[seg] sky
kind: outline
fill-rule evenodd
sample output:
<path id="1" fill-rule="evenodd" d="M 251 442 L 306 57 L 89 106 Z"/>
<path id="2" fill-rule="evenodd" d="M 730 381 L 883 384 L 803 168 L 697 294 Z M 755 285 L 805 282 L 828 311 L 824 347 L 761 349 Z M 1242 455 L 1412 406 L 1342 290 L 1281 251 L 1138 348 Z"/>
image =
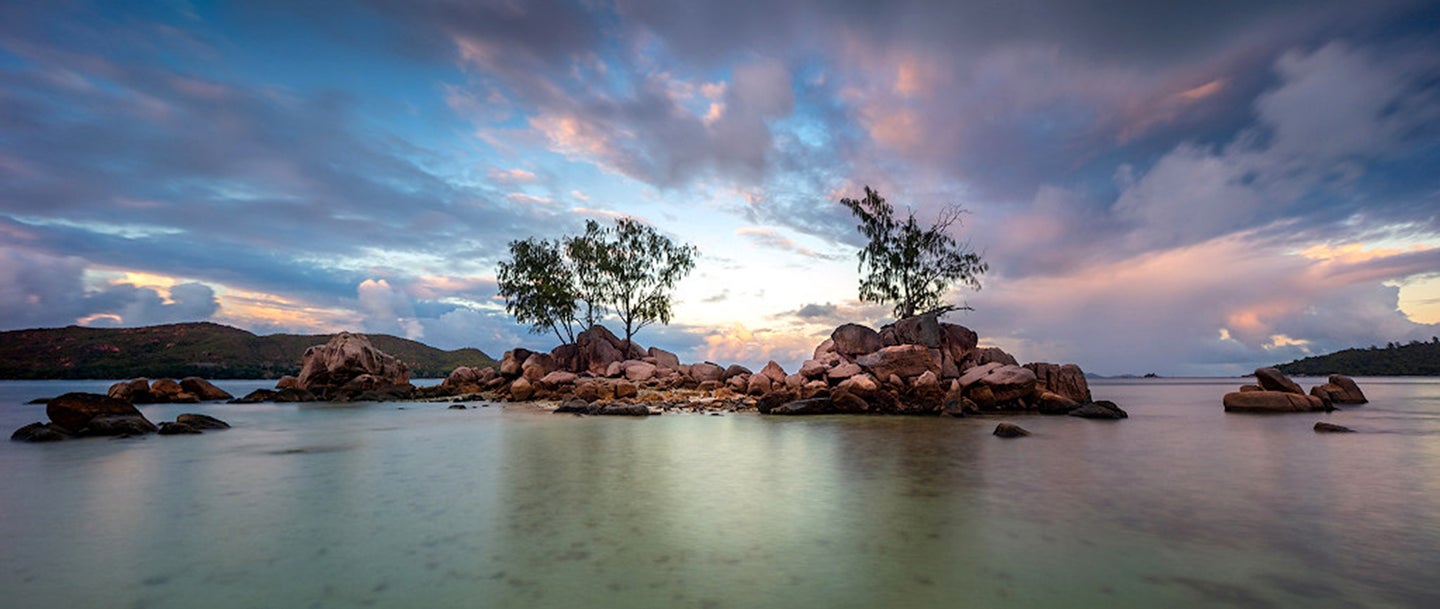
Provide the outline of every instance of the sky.
<path id="1" fill-rule="evenodd" d="M 796 367 L 840 323 L 888 324 L 889 306 L 858 302 L 857 253 L 864 243 L 840 198 L 862 196 L 866 184 L 925 224 L 950 204 L 967 210 L 953 234 L 990 263 L 979 290 L 954 290 L 949 300 L 974 308 L 947 316 L 1024 361 L 1074 362 L 1095 374 L 1231 375 L 1313 354 L 1440 336 L 1440 4 L 1402 1 L 1258 1 L 774 2 L 365 0 L 357 2 L 56 2 L 0 2 L 0 330 L 81 325 L 107 327 L 208 320 L 264 334 L 357 331 L 403 335 L 441 348 L 478 347 L 494 356 L 515 346 L 549 349 L 556 340 L 513 323 L 496 294 L 495 268 L 512 240 L 579 233 L 586 219 L 635 218 L 699 249 L 695 271 L 676 287 L 673 322 L 644 328 L 635 340 L 677 352 L 682 360 Z"/>

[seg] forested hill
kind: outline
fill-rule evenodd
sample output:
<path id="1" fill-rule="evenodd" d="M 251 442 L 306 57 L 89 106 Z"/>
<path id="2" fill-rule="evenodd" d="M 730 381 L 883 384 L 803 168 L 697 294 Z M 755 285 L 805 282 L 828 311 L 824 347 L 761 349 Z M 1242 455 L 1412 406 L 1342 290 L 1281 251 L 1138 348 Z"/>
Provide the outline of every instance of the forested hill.
<path id="1" fill-rule="evenodd" d="M 0 379 L 108 379 L 200 376 L 209 379 L 272 378 L 299 372 L 301 356 L 308 347 L 326 343 L 333 335 L 278 335 L 259 336 L 243 330 L 210 322 L 199 322 L 132 328 L 91 328 L 75 326 L 0 332 Z M 413 378 L 442 377 L 459 365 L 478 366 L 494 364 L 494 360 L 476 348 L 443 351 L 409 339 L 371 333 L 368 337 L 374 346 L 408 364 Z"/>
<path id="2" fill-rule="evenodd" d="M 1374 347 L 1359 349 L 1348 349 L 1325 355 L 1306 358 L 1277 366 L 1283 372 L 1290 375 L 1321 376 L 1331 374 L 1343 374 L 1353 376 L 1440 376 L 1440 341 L 1433 340 L 1429 342 L 1413 342 L 1402 345 L 1394 342 L 1384 348 Z"/>

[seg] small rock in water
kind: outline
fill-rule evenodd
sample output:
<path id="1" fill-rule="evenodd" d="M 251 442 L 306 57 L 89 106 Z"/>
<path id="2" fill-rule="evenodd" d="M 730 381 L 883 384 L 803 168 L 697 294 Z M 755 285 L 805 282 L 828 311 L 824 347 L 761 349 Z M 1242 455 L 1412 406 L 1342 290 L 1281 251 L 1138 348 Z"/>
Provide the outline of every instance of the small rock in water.
<path id="1" fill-rule="evenodd" d="M 1016 425 L 1008 423 L 999 423 L 993 432 L 994 435 L 1004 438 L 1012 438 L 1028 436 L 1030 432 Z"/>
<path id="2" fill-rule="evenodd" d="M 1312 429 L 1316 432 L 1325 433 L 1339 433 L 1354 432 L 1354 430 L 1344 426 L 1323 422 L 1317 422 Z"/>
<path id="3" fill-rule="evenodd" d="M 231 426 L 227 423 L 214 417 L 208 415 L 192 413 L 186 413 L 178 416 L 176 422 L 182 424 L 188 425 L 194 428 L 202 430 L 210 430 L 229 429 Z"/>
<path id="4" fill-rule="evenodd" d="M 469 408 L 464 404 L 453 404 L 448 407 L 448 409 L 453 410 L 465 410 Z"/>
<path id="5" fill-rule="evenodd" d="M 163 435 L 202 434 L 201 430 L 189 424 L 178 422 L 161 422 L 159 426 L 158 434 Z"/>
<path id="6" fill-rule="evenodd" d="M 1068 412 L 1070 416 L 1094 419 L 1111 419 L 1109 420 L 1128 418 L 1128 414 L 1113 402 L 1106 400 L 1101 400 L 1082 405 Z"/>
<path id="7" fill-rule="evenodd" d="M 16 430 L 11 437 L 13 441 L 36 442 L 49 442 L 67 439 L 71 436 L 56 425 L 39 422 L 35 422 Z"/>

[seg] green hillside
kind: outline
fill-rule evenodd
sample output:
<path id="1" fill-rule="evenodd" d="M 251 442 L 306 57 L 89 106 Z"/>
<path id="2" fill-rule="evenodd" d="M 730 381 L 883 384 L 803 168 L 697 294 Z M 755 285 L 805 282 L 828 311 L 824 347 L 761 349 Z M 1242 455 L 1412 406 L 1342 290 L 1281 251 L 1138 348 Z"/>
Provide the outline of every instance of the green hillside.
<path id="1" fill-rule="evenodd" d="M 1413 342 L 1402 345 L 1394 342 L 1384 347 L 1373 347 L 1362 349 L 1348 349 L 1325 355 L 1310 357 L 1277 366 L 1282 372 L 1290 375 L 1321 376 L 1332 374 L 1343 374 L 1353 376 L 1440 376 L 1440 341 L 1433 340 L 1429 342 Z"/>
<path id="2" fill-rule="evenodd" d="M 301 357 L 307 347 L 327 342 L 333 335 L 280 335 L 258 336 L 244 330 L 207 322 L 199 322 L 132 328 L 89 328 L 75 326 L 0 332 L 0 379 L 114 379 L 140 377 L 181 377 L 193 375 L 211 379 L 270 378 L 299 373 Z M 459 365 L 479 366 L 492 364 L 496 361 L 474 347 L 447 352 L 410 340 L 388 335 L 367 335 L 374 346 L 408 364 L 413 378 L 442 377 Z"/>

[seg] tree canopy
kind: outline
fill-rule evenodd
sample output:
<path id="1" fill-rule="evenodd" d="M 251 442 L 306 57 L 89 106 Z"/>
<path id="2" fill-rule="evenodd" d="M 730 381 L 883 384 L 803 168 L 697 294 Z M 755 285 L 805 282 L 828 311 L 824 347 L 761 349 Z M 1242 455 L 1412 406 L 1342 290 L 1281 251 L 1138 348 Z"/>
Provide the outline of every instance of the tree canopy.
<path id="1" fill-rule="evenodd" d="M 867 185 L 863 199 L 842 198 L 840 202 L 860 221 L 856 229 L 870 241 L 858 254 L 860 273 L 859 297 L 864 302 L 895 303 L 893 314 L 898 320 L 936 309 L 969 308 L 945 303 L 946 289 L 956 283 L 979 290 L 979 277 L 988 270 L 988 264 L 966 244 L 959 244 L 949 233 L 951 226 L 959 226 L 963 208 L 947 205 L 940 212 L 936 222 L 927 229 L 922 229 L 911 210 L 904 220 L 897 220 L 893 206 Z"/>
<path id="2" fill-rule="evenodd" d="M 672 290 L 693 268 L 697 248 L 689 244 L 678 244 L 649 225 L 623 217 L 611 228 L 589 219 L 583 234 L 552 241 L 532 238 L 510 243 L 511 260 L 501 262 L 497 271 L 500 295 L 506 299 L 506 310 L 520 322 L 530 324 L 532 333 L 552 332 L 564 343 L 575 342 L 574 324 L 588 329 L 612 312 L 623 325 L 627 344 L 639 330 L 657 321 L 668 325 L 672 312 Z"/>

